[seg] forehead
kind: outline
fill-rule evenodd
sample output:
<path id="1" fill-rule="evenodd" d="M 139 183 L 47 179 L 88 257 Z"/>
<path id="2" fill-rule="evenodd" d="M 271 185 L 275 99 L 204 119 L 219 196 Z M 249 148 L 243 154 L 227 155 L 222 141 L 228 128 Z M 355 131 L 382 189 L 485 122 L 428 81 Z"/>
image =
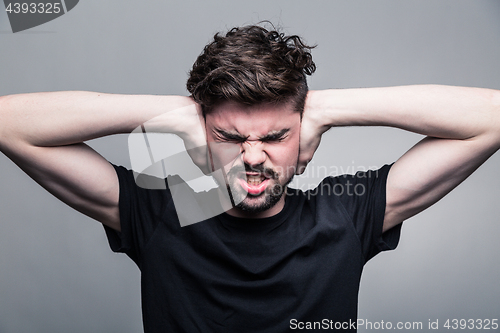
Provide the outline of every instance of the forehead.
<path id="1" fill-rule="evenodd" d="M 223 102 L 206 115 L 206 122 L 207 128 L 211 129 L 216 128 L 240 133 L 246 135 L 261 135 L 287 128 L 293 129 L 300 125 L 300 113 L 295 111 L 291 103 L 275 104 L 271 104 L 265 103 L 253 106 L 248 106 L 233 102 Z"/>

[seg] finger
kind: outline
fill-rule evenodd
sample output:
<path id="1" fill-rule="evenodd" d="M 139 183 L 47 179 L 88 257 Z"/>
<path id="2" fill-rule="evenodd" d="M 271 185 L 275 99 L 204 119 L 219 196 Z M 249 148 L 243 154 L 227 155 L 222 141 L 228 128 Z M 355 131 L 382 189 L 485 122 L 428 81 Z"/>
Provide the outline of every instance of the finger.
<path id="1" fill-rule="evenodd" d="M 298 168 L 297 166 L 296 173 L 294 174 L 298 175 L 301 175 L 305 170 L 307 166 L 307 163 L 299 163 Z"/>

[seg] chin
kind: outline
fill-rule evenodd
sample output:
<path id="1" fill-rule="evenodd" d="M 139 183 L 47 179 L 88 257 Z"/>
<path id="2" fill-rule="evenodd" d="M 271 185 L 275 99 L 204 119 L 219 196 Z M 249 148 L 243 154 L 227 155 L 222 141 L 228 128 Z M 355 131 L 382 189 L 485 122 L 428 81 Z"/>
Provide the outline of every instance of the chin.
<path id="1" fill-rule="evenodd" d="M 258 213 L 263 212 L 275 206 L 281 199 L 283 192 L 278 195 L 272 195 L 265 193 L 262 196 L 257 198 L 248 196 L 239 203 L 234 206 L 238 209 L 247 213 Z"/>
<path id="2" fill-rule="evenodd" d="M 254 196 L 250 195 L 240 188 L 233 186 L 228 186 L 227 189 L 232 201 L 234 207 L 246 213 L 254 214 L 255 213 L 260 213 L 272 208 L 279 202 L 285 192 L 286 185 L 291 182 L 291 179 L 283 186 L 279 184 L 275 184 L 269 189 L 268 189 L 259 196 Z"/>

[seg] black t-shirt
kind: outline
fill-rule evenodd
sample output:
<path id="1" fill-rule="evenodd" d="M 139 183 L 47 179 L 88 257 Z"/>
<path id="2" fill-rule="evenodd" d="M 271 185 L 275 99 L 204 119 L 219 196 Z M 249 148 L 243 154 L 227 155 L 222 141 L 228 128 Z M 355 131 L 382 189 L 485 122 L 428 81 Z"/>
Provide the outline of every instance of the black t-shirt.
<path id="1" fill-rule="evenodd" d="M 390 165 L 376 171 L 360 172 L 354 175 L 325 178 L 315 189 L 307 191 L 288 189 L 283 210 L 275 216 L 261 219 L 245 219 L 233 217 L 225 213 L 210 219 L 184 227 L 180 226 L 169 190 L 147 190 L 136 185 L 132 172 L 122 167 L 115 167 L 119 178 L 121 233 L 105 228 L 112 251 L 124 252 L 135 261 L 141 271 L 143 321 L 145 332 L 287 332 L 308 324 L 318 328 L 333 328 L 343 323 L 356 321 L 359 283 L 363 266 L 368 260 L 381 251 L 395 248 L 399 239 L 400 225 L 381 235 L 384 216 L 386 180 Z"/>

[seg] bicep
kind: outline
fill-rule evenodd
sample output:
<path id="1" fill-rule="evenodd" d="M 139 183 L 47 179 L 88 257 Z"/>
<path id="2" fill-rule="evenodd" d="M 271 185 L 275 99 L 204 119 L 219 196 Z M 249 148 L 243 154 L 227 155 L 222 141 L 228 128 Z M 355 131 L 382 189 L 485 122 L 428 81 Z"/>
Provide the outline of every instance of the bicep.
<path id="1" fill-rule="evenodd" d="M 473 139 L 461 140 L 443 139 L 428 137 L 418 143 L 398 160 L 390 170 L 387 181 L 386 202 L 386 210 L 384 222 L 384 231 L 389 229 L 424 210 L 438 201 L 463 181 L 493 154 L 496 150 L 495 138 L 484 135 Z"/>
<path id="2" fill-rule="evenodd" d="M 118 206 L 119 192 L 118 178 L 112 165 L 90 147 L 83 143 L 53 147 L 40 147 L 22 144 L 10 148 L 6 155 L 33 179 L 48 191 L 66 204 L 80 212 L 116 230 L 120 231 L 120 223 Z"/>

